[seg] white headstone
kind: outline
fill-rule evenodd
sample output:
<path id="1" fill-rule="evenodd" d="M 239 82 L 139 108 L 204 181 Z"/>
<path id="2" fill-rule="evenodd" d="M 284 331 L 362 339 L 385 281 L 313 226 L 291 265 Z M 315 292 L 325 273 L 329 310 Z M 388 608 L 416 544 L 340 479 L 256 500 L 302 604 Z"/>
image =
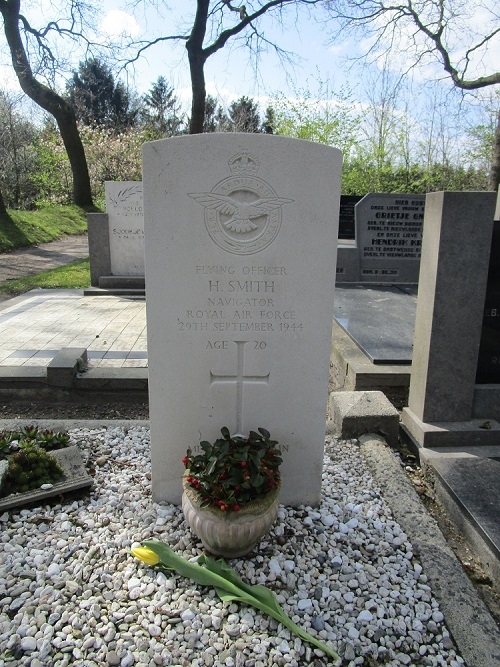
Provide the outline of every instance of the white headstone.
<path id="1" fill-rule="evenodd" d="M 338 215 L 340 192 L 341 155 L 337 149 L 302 141 L 267 135 L 226 133 L 186 136 L 144 144 L 143 169 L 146 246 L 147 313 L 153 498 L 159 502 L 179 502 L 181 495 L 182 459 L 188 447 L 195 449 L 201 440 L 215 440 L 224 425 L 233 433 L 244 433 L 264 426 L 283 449 L 282 501 L 291 504 L 314 504 L 319 503 L 324 442 L 335 276 Z"/>
<path id="2" fill-rule="evenodd" d="M 110 245 L 111 275 L 144 275 L 144 234 L 143 193 L 142 182 L 111 182 L 105 182 L 106 206 L 106 211 L 108 215 Z"/>

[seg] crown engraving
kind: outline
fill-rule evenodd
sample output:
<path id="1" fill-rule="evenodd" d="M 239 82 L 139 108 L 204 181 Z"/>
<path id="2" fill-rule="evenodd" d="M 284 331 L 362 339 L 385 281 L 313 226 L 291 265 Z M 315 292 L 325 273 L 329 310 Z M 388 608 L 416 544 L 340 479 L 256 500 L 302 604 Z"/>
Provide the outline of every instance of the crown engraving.
<path id="1" fill-rule="evenodd" d="M 231 173 L 238 175 L 255 176 L 258 172 L 260 168 L 260 161 L 252 155 L 246 152 L 244 152 L 233 157 L 228 163 Z"/>

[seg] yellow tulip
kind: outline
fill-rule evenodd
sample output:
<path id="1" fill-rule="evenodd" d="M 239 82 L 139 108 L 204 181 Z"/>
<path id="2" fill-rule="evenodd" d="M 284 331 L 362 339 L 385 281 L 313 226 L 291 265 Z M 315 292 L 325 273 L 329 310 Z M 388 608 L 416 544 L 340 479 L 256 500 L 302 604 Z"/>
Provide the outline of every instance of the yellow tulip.
<path id="1" fill-rule="evenodd" d="M 136 547 L 131 549 L 133 556 L 134 556 L 148 565 L 155 565 L 159 563 L 160 559 L 157 554 L 148 548 L 144 547 Z"/>

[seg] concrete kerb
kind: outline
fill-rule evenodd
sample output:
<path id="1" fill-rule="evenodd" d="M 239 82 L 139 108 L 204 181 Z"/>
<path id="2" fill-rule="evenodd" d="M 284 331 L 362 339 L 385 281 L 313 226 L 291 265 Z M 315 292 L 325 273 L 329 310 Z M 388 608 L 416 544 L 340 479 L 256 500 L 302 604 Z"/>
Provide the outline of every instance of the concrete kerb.
<path id="1" fill-rule="evenodd" d="M 393 453 L 383 438 L 375 434 L 366 434 L 359 437 L 362 454 L 385 499 L 392 509 L 395 518 L 407 534 L 414 548 L 414 553 L 421 563 L 429 579 L 430 586 L 443 612 L 447 626 L 455 641 L 462 656 L 469 667 L 497 667 L 500 663 L 500 631 L 486 606 L 480 598 L 445 539 L 434 519 L 429 515 Z"/>

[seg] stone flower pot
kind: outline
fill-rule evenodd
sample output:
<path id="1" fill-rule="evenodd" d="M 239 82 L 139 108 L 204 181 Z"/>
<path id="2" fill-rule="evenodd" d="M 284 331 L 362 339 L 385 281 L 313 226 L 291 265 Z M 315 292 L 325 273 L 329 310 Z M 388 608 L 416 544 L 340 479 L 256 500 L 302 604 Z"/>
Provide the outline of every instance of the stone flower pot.
<path id="1" fill-rule="evenodd" d="M 191 486 L 187 483 L 184 476 L 183 482 L 182 509 L 186 520 L 191 529 L 200 539 L 205 547 L 210 553 L 227 558 L 234 558 L 242 556 L 250 552 L 253 548 L 270 529 L 278 514 L 280 486 L 267 494 L 241 506 L 241 510 L 224 512 L 214 507 L 201 507 L 202 500 L 200 494 Z"/>

